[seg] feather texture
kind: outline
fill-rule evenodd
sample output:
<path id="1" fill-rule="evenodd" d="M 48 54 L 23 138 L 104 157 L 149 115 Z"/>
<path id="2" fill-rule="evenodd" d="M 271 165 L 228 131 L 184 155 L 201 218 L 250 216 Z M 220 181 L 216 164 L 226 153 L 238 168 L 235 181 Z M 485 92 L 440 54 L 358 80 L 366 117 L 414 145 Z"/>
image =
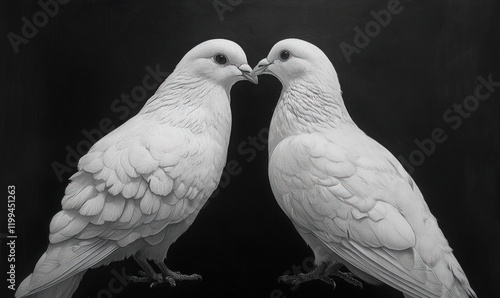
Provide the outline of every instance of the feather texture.
<path id="1" fill-rule="evenodd" d="M 351 119 L 343 102 L 336 72 L 325 54 L 315 46 L 301 40 L 289 39 L 275 45 L 266 59 L 261 63 L 269 73 L 278 77 L 284 86 L 271 122 L 269 145 L 269 176 L 272 189 L 278 203 L 313 250 L 318 262 L 340 262 L 369 282 L 381 281 L 401 291 L 408 297 L 425 297 L 430 298 L 445 297 L 464 298 L 469 296 L 476 297 L 466 277 L 418 188 L 394 156 L 381 145 L 364 134 Z M 291 59 L 277 63 L 279 53 L 285 49 L 291 53 Z"/>
<path id="2" fill-rule="evenodd" d="M 231 119 L 229 94 L 232 85 L 243 78 L 239 70 L 235 73 L 233 66 L 222 67 L 207 57 L 226 52 L 229 60 L 238 65 L 247 65 L 245 53 L 237 44 L 226 40 L 212 40 L 198 46 L 188 53 L 138 114 L 94 144 L 88 153 L 80 159 L 77 174 L 73 175 L 62 200 L 62 210 L 54 216 L 50 224 L 49 247 L 37 264 L 33 273 L 20 284 L 15 297 L 70 297 L 87 269 L 96 267 L 141 252 L 150 259 L 163 261 L 171 244 L 191 225 L 200 209 L 217 186 L 225 163 L 230 133 Z"/>

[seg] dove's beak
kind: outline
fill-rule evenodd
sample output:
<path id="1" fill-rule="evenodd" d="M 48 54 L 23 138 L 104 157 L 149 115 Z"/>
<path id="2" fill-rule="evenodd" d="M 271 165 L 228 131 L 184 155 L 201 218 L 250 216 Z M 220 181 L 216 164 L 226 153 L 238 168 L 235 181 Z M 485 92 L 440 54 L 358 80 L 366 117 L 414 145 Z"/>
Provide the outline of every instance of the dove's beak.
<path id="1" fill-rule="evenodd" d="M 258 80 L 257 75 L 254 75 L 252 71 L 252 68 L 247 64 L 243 64 L 238 68 L 241 72 L 243 77 L 247 80 L 255 84 L 258 84 Z"/>
<path id="2" fill-rule="evenodd" d="M 261 74 L 266 73 L 267 69 L 271 63 L 269 62 L 267 58 L 263 58 L 253 70 L 252 73 L 253 75 L 257 76 Z"/>

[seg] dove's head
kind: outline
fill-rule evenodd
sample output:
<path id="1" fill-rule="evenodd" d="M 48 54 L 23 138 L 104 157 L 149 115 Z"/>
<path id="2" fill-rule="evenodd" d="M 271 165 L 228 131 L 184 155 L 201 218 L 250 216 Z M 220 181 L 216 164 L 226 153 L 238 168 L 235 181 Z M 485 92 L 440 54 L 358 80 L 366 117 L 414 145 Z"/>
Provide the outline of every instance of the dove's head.
<path id="1" fill-rule="evenodd" d="M 273 121 L 289 121 L 286 115 L 295 115 L 289 119 L 301 119 L 293 124 L 286 127 L 294 127 L 295 132 L 302 132 L 309 131 L 314 127 L 322 128 L 336 126 L 340 123 L 353 123 L 344 104 L 337 74 L 332 64 L 324 52 L 314 45 L 305 41 L 297 39 L 285 39 L 275 44 L 266 58 L 262 59 L 253 70 L 253 75 L 270 74 L 278 78 L 283 85 L 283 89 L 275 113 L 280 120 L 275 120 L 273 115 Z M 283 113 L 286 109 L 288 113 Z"/>
<path id="2" fill-rule="evenodd" d="M 285 39 L 275 44 L 266 58 L 262 59 L 254 69 L 253 75 L 270 74 L 278 78 L 283 85 L 287 85 L 292 81 L 296 80 L 307 81 L 313 81 L 310 83 L 326 83 L 331 86 L 334 85 L 340 89 L 336 72 L 331 62 L 321 49 L 310 43 L 299 39 Z"/>
<path id="3" fill-rule="evenodd" d="M 219 84 L 223 85 L 228 88 L 238 81 L 245 79 L 257 84 L 257 76 L 252 74 L 252 69 L 248 64 L 246 56 L 244 51 L 237 43 L 223 39 L 213 39 L 204 42 L 198 45 L 188 52 L 178 64 L 176 70 L 191 77 L 201 78 Z"/>

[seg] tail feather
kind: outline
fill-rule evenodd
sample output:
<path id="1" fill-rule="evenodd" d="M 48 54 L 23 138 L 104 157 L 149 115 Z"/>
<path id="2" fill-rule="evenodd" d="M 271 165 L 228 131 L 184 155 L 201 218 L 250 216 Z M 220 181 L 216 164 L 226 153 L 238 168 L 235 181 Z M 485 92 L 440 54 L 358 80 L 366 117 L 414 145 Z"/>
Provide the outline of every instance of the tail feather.
<path id="1" fill-rule="evenodd" d="M 29 290 L 29 286 L 31 282 L 32 274 L 31 274 L 26 278 L 25 278 L 19 286 L 15 294 L 15 297 L 24 297 L 28 294 Z"/>
<path id="2" fill-rule="evenodd" d="M 16 298 L 27 297 L 46 298 L 68 298 L 75 292 L 86 270 L 98 264 L 117 249 L 117 245 L 107 241 L 97 240 L 91 243 L 87 243 L 83 246 L 78 245 L 76 241 L 70 240 L 64 243 L 50 244 L 47 250 L 36 264 L 34 272 L 25 279 L 20 285 L 15 295 Z"/>
<path id="3" fill-rule="evenodd" d="M 469 282 L 462 268 L 453 254 L 449 253 L 446 257 L 449 267 L 452 272 L 454 276 L 453 284 L 450 289 L 454 297 L 470 297 L 477 298 L 477 295 L 471 287 Z"/>
<path id="4" fill-rule="evenodd" d="M 30 294 L 29 287 L 29 283 L 32 275 L 28 276 L 21 284 L 18 289 L 16 293 L 16 297 L 35 298 L 66 298 L 71 297 L 76 290 L 85 272 L 85 271 L 72 276 L 65 280 L 53 286 L 41 291 Z"/>

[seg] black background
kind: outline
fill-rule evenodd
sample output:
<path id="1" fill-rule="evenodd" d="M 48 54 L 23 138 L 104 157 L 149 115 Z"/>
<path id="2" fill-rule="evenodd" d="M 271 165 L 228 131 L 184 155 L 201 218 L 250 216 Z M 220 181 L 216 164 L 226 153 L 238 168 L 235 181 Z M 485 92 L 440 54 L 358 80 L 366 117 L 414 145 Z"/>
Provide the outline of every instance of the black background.
<path id="1" fill-rule="evenodd" d="M 17 215 L 16 279 L 18 284 L 29 274 L 48 244 L 48 227 L 51 217 L 58 211 L 70 171 L 63 175 L 64 181 L 60 183 L 51 166 L 54 161 L 65 165 L 67 146 L 74 148 L 86 138 L 81 131 L 98 128 L 102 118 L 110 118 L 115 125 L 123 122 L 141 109 L 136 107 L 125 120 L 110 108 L 112 102 L 142 83 L 148 65 L 170 73 L 186 52 L 199 43 L 211 38 L 226 38 L 241 44 L 252 66 L 265 57 L 274 43 L 288 37 L 302 38 L 315 44 L 325 52 L 337 69 L 348 110 L 362 129 L 389 149 L 394 155 L 407 157 L 416 147 L 414 140 L 428 138 L 435 127 L 443 128 L 449 138 L 412 173 L 479 297 L 500 297 L 500 229 L 498 195 L 499 169 L 499 90 L 480 104 L 479 108 L 454 131 L 443 119 L 443 112 L 473 93 L 479 75 L 500 81 L 499 60 L 500 19 L 498 1 L 400 1 L 404 11 L 393 17 L 389 25 L 348 63 L 339 47 L 340 42 L 353 43 L 355 25 L 362 28 L 373 19 L 369 11 L 385 9 L 388 0 L 340 1 L 244 1 L 224 13 L 221 21 L 212 0 L 191 1 L 70 1 L 32 38 L 15 53 L 7 37 L 8 32 L 21 33 L 22 17 L 30 19 L 40 8 L 35 1 L 2 1 L 0 63 L 1 85 L 1 148 L 2 195 L 7 201 L 7 185 L 16 185 Z M 238 151 L 238 146 L 257 134 L 268 126 L 281 89 L 279 81 L 273 77 L 262 75 L 258 86 L 242 81 L 232 88 L 233 129 L 228 159 L 238 163 L 242 173 L 234 175 L 202 211 L 193 225 L 169 250 L 167 264 L 176 270 L 204 275 L 204 283 L 150 289 L 145 285 L 129 284 L 112 297 L 271 297 L 356 297 L 403 297 L 400 293 L 388 287 L 365 286 L 362 291 L 339 280 L 336 290 L 317 280 L 294 289 L 276 282 L 277 277 L 294 265 L 307 269 L 312 254 L 273 199 L 267 176 L 267 148 L 258 151 L 255 159 Z M 139 267 L 132 260 L 88 271 L 74 297 L 101 297 L 113 277 L 112 270 L 135 273 Z M 2 293 L 12 298 L 13 292 L 6 290 L 5 275 L 1 274 Z M 2 243 L 2 272 L 7 271 L 6 249 Z M 7 211 L 2 211 L 1 232 L 5 231 Z"/>

